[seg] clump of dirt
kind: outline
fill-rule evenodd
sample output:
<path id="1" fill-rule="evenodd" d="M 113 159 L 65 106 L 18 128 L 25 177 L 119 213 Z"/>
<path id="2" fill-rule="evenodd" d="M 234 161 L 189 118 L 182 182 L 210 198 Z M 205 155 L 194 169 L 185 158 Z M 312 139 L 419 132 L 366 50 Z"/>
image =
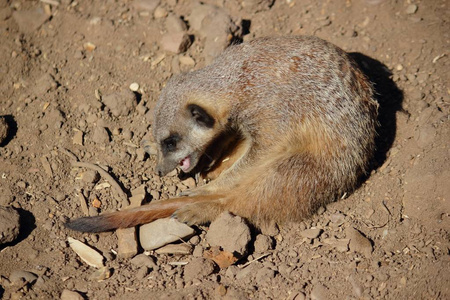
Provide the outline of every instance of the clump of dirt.
<path id="1" fill-rule="evenodd" d="M 444 1 L 394 1 L 384 0 L 322 1 L 300 0 L 258 1 L 204 1 L 201 5 L 191 1 L 128 0 L 102 1 L 45 0 L 40 1 L 8 0 L 0 4 L 0 205 L 13 208 L 20 213 L 20 232 L 10 242 L 0 245 L 0 297 L 7 299 L 82 299 L 184 299 L 236 298 L 293 299 L 450 299 L 449 228 L 449 100 L 448 3 Z M 155 159 L 144 152 L 151 146 L 141 142 L 149 139 L 155 103 L 166 81 L 174 74 L 201 68 L 228 45 L 264 36 L 299 34 L 316 35 L 332 42 L 350 53 L 374 83 L 380 108 L 378 148 L 371 173 L 356 191 L 344 199 L 319 210 L 317 214 L 303 222 L 263 228 L 261 233 L 251 228 L 244 257 L 237 257 L 223 249 L 223 245 L 210 245 L 205 237 L 209 227 L 195 227 L 195 234 L 162 251 L 135 248 L 121 256 L 125 241 L 137 241 L 139 230 L 117 237 L 116 233 L 82 234 L 68 230 L 63 224 L 69 219 L 170 198 L 197 184 L 193 178 L 180 179 L 176 170 L 164 178 L 155 174 Z M 69 247 L 68 236 L 97 251 L 105 267 L 90 267 Z M 1 219 L 0 225 L 18 228 L 18 224 Z"/>

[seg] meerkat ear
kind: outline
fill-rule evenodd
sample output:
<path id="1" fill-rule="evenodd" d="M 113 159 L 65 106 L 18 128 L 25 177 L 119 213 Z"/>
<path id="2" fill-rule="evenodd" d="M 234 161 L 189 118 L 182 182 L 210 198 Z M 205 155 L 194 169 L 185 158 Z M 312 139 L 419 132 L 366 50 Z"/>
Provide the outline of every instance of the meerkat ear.
<path id="1" fill-rule="evenodd" d="M 215 123 L 215 119 L 209 114 L 208 114 L 206 110 L 199 106 L 195 104 L 188 104 L 188 109 L 191 115 L 199 125 L 209 128 L 213 127 Z"/>

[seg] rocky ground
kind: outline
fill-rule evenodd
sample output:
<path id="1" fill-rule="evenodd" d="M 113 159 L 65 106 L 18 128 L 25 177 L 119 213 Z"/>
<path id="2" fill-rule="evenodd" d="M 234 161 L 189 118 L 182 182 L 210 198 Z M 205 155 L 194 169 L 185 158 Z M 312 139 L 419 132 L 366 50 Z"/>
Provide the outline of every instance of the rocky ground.
<path id="1" fill-rule="evenodd" d="M 249 299 L 450 299 L 449 212 L 450 179 L 449 68 L 449 3 L 445 0 L 426 1 L 354 0 L 339 1 L 287 0 L 204 1 L 204 5 L 185 0 L 133 0 L 100 1 L 44 0 L 38 1 L 4 0 L 0 2 L 0 298 L 9 299 Z M 81 234 L 64 228 L 63 223 L 68 219 L 166 199 L 197 184 L 192 178 L 180 179 L 175 171 L 162 179 L 154 174 L 155 160 L 145 152 L 145 141 L 151 128 L 155 102 L 166 81 L 174 74 L 200 68 L 209 62 L 229 44 L 264 36 L 300 34 L 315 35 L 333 42 L 353 55 L 376 85 L 380 107 L 380 124 L 377 155 L 371 175 L 353 194 L 324 208 L 304 222 L 266 228 L 260 232 L 247 226 L 243 220 L 226 214 L 208 227 L 181 228 L 186 236 L 182 242 L 179 234 L 166 246 L 146 244 L 155 240 L 155 230 L 142 228 L 115 233 Z M 166 223 L 156 228 L 156 235 L 164 237 L 173 234 Z M 136 246 L 135 233 L 141 246 Z"/>

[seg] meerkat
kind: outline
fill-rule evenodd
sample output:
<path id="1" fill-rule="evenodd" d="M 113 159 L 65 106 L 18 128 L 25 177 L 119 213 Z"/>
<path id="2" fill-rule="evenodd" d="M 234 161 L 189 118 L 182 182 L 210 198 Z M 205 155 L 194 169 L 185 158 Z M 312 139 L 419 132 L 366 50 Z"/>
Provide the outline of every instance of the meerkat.
<path id="1" fill-rule="evenodd" d="M 210 183 L 185 192 L 179 197 L 117 212 L 77 219 L 66 224 L 71 229 L 88 232 L 97 232 L 134 226 L 170 216 L 190 225 L 212 222 L 221 212 L 227 211 L 246 219 L 257 227 L 273 221 L 280 222 L 304 219 L 326 204 L 355 189 L 361 176 L 368 171 L 369 162 L 374 154 L 378 107 L 371 84 L 347 53 L 333 44 L 312 36 L 259 38 L 249 42 L 231 46 L 210 65 L 202 69 L 172 77 L 164 88 L 156 105 L 153 129 L 153 135 L 158 148 L 156 171 L 161 177 L 178 167 L 185 173 L 201 173 L 203 177 L 212 179 Z"/>

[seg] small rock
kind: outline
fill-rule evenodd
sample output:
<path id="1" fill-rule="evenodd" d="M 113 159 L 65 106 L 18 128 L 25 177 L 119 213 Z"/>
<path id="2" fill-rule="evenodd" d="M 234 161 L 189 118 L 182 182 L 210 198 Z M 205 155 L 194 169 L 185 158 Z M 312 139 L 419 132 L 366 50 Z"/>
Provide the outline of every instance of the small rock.
<path id="1" fill-rule="evenodd" d="M 137 92 L 138 91 L 140 86 L 139 85 L 138 83 L 134 82 L 135 83 L 131 83 L 129 87 L 130 90 L 134 92 Z"/>
<path id="2" fill-rule="evenodd" d="M 167 17 L 168 13 L 166 9 L 160 6 L 158 6 L 154 11 L 154 15 L 155 19 L 158 19 Z"/>
<path id="3" fill-rule="evenodd" d="M 166 18 L 165 23 L 166 30 L 170 33 L 174 33 L 185 32 L 187 31 L 187 26 L 185 22 L 179 17 L 173 14 L 171 14 Z"/>
<path id="4" fill-rule="evenodd" d="M 153 12 L 160 3 L 160 0 L 135 0 L 137 1 L 133 1 L 132 4 L 136 9 L 143 10 L 150 12 Z"/>
<path id="5" fill-rule="evenodd" d="M 159 254 L 164 254 L 183 255 L 188 255 L 192 253 L 192 248 L 190 245 L 186 244 L 171 244 L 164 246 L 156 250 L 155 252 Z"/>
<path id="6" fill-rule="evenodd" d="M 133 92 L 128 89 L 118 93 L 116 93 L 105 96 L 102 99 L 103 103 L 108 107 L 113 115 L 117 117 L 122 116 L 127 116 L 133 111 L 137 104 L 136 96 Z"/>
<path id="7" fill-rule="evenodd" d="M 101 178 L 99 173 L 97 171 L 93 170 L 87 170 L 83 172 L 82 171 L 81 176 L 80 175 L 82 181 L 89 184 L 93 184 L 97 183 L 100 179 Z"/>
<path id="8" fill-rule="evenodd" d="M 312 300 L 325 300 L 330 298 L 329 292 L 327 288 L 321 284 L 315 284 L 313 288 L 310 296 Z"/>
<path id="9" fill-rule="evenodd" d="M 46 14 L 42 8 L 38 8 L 36 9 L 20 11 L 15 11 L 13 14 L 13 18 L 18 25 L 21 32 L 28 34 L 30 34 L 34 32 L 38 29 L 48 20 L 50 16 Z"/>
<path id="10" fill-rule="evenodd" d="M 71 237 L 67 238 L 69 245 L 80 258 L 89 265 L 98 268 L 100 268 L 104 266 L 103 262 L 104 258 L 101 254 L 89 246 Z"/>
<path id="11" fill-rule="evenodd" d="M 5 118 L 1 117 L 0 118 L 0 146 L 4 143 L 8 136 L 9 128 L 9 127 L 8 123 L 7 123 Z"/>
<path id="12" fill-rule="evenodd" d="M 269 250 L 273 249 L 273 239 L 270 237 L 265 235 L 259 234 L 256 238 L 254 245 L 254 249 L 256 253 L 263 253 Z"/>
<path id="13" fill-rule="evenodd" d="M 342 225 L 345 221 L 345 215 L 341 213 L 335 213 L 330 216 L 331 223 L 332 222 L 335 226 L 339 226 Z"/>
<path id="14" fill-rule="evenodd" d="M 189 56 L 180 56 L 179 58 L 179 62 L 184 65 L 189 66 L 194 66 L 195 64 L 195 63 L 194 59 Z"/>
<path id="15" fill-rule="evenodd" d="M 186 51 L 190 47 L 192 42 L 188 34 L 187 34 L 183 32 L 180 32 L 176 33 L 170 33 L 164 36 L 163 37 L 161 41 L 162 46 L 164 50 L 169 51 L 175 53 L 181 53 Z"/>
<path id="16" fill-rule="evenodd" d="M 156 264 L 153 257 L 145 255 L 146 254 L 140 254 L 131 259 L 131 264 L 138 267 L 144 266 L 150 269 L 155 269 L 157 265 Z"/>
<path id="17" fill-rule="evenodd" d="M 372 244 L 370 240 L 365 237 L 357 230 L 354 228 L 350 227 L 346 229 L 346 235 L 350 240 L 350 242 L 349 247 L 351 251 L 360 253 L 364 255 L 366 257 L 370 257 L 373 250 Z"/>
<path id="18" fill-rule="evenodd" d="M 84 142 L 84 133 L 81 131 L 80 130 L 76 130 L 72 140 L 74 145 L 79 145 L 83 146 Z"/>
<path id="19" fill-rule="evenodd" d="M 240 3 L 246 12 L 251 13 L 253 14 L 258 12 L 263 11 L 269 10 L 272 6 L 274 2 L 274 0 L 245 0 Z"/>
<path id="20" fill-rule="evenodd" d="M 89 277 L 90 280 L 95 281 L 102 281 L 107 279 L 111 277 L 112 273 L 112 269 L 110 269 L 106 267 L 101 267 L 101 268 L 93 272 Z"/>
<path id="21" fill-rule="evenodd" d="M 149 269 L 145 266 L 141 266 L 143 267 L 140 267 L 138 271 L 136 273 L 136 278 L 139 280 L 144 279 L 147 274 L 149 273 Z"/>
<path id="22" fill-rule="evenodd" d="M 307 229 L 303 231 L 300 232 L 300 235 L 305 238 L 314 239 L 318 237 L 319 237 L 322 232 L 322 229 L 314 228 L 310 228 L 312 229 Z"/>
<path id="23" fill-rule="evenodd" d="M 20 217 L 17 211 L 12 207 L 6 207 L 0 206 L 0 245 L 7 243 L 12 242 L 17 239 L 20 229 Z"/>
<path id="24" fill-rule="evenodd" d="M 9 279 L 12 283 L 20 283 L 20 282 L 22 279 L 29 283 L 31 283 L 35 282 L 38 278 L 39 277 L 35 274 L 34 273 L 22 270 L 15 270 L 10 274 Z"/>
<path id="25" fill-rule="evenodd" d="M 118 239 L 118 256 L 121 258 L 130 258 L 134 256 L 138 253 L 138 244 L 136 238 L 136 228 L 132 227 L 130 228 L 121 228 L 116 230 L 116 234 Z"/>
<path id="26" fill-rule="evenodd" d="M 418 8 L 419 7 L 415 4 L 411 4 L 407 6 L 406 11 L 405 9 L 406 14 L 415 14 L 417 12 Z"/>
<path id="27" fill-rule="evenodd" d="M 210 260 L 202 258 L 195 258 L 188 264 L 184 267 L 184 277 L 186 281 L 189 281 L 195 279 L 201 279 L 211 274 L 215 271 L 216 268 L 214 263 Z"/>
<path id="28" fill-rule="evenodd" d="M 94 129 L 92 137 L 92 139 L 96 144 L 101 145 L 105 145 L 109 143 L 110 141 L 110 137 L 108 132 L 105 127 L 100 126 L 96 126 Z"/>
<path id="29" fill-rule="evenodd" d="M 344 239 L 326 238 L 328 239 L 323 239 L 322 243 L 327 244 L 334 248 L 340 252 L 347 252 L 350 240 L 348 239 Z"/>
<path id="30" fill-rule="evenodd" d="M 251 237 L 250 233 L 250 229 L 243 219 L 238 216 L 234 216 L 227 212 L 223 212 L 216 220 L 212 222 L 206 235 L 206 239 L 211 246 L 220 246 L 223 250 L 241 255 L 246 254 Z"/>
<path id="31" fill-rule="evenodd" d="M 49 74 L 45 74 L 37 80 L 35 84 L 34 91 L 37 95 L 43 95 L 48 92 L 55 89 L 58 85 L 53 76 Z"/>
<path id="32" fill-rule="evenodd" d="M 164 219 L 160 219 L 148 224 L 146 224 L 140 227 L 140 236 L 139 238 L 142 248 L 146 250 L 152 250 L 181 239 L 187 238 L 194 234 L 194 229 L 172 218 L 166 218 Z"/>
<path id="33" fill-rule="evenodd" d="M 64 289 L 61 295 L 60 299 L 63 300 L 83 300 L 84 298 L 81 294 L 75 291 L 67 290 L 69 289 Z"/>

